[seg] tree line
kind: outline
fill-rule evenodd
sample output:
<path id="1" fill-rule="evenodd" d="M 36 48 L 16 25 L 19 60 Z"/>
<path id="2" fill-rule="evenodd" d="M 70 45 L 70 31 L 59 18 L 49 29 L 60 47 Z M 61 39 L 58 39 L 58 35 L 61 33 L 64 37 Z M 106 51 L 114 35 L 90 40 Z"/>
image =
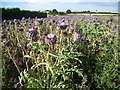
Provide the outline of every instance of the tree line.
<path id="1" fill-rule="evenodd" d="M 42 18 L 47 17 L 47 13 L 36 11 L 22 10 L 21 10 L 18 8 L 0 8 L 1 11 L 2 9 L 2 17 L 3 21 L 5 19 L 21 19 L 23 17 L 30 18 L 28 17 L 34 18 L 35 17 Z"/>
<path id="2" fill-rule="evenodd" d="M 97 9 L 96 12 L 93 12 L 89 10 L 87 11 L 75 12 L 74 12 L 69 9 L 64 12 L 60 12 L 56 10 L 58 9 L 54 9 L 52 10 L 44 10 L 46 11 L 50 14 L 53 15 L 57 14 L 60 15 L 73 14 L 80 14 L 84 13 L 89 14 L 117 14 L 119 13 L 109 12 L 104 12 L 100 11 L 102 12 L 97 12 Z"/>

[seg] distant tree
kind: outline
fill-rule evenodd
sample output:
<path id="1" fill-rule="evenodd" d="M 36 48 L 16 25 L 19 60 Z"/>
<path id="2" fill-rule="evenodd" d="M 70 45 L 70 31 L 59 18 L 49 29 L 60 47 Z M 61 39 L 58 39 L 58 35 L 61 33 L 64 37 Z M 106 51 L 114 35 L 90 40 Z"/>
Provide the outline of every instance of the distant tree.
<path id="1" fill-rule="evenodd" d="M 69 9 L 65 12 L 67 13 L 71 13 L 71 10 Z"/>
<path id="2" fill-rule="evenodd" d="M 90 13 L 90 10 L 88 10 L 87 13 Z"/>
<path id="3" fill-rule="evenodd" d="M 51 11 L 49 10 L 44 10 L 47 11 Z"/>
<path id="4" fill-rule="evenodd" d="M 55 9 L 54 9 L 51 11 L 55 14 L 57 14 L 59 12 Z"/>

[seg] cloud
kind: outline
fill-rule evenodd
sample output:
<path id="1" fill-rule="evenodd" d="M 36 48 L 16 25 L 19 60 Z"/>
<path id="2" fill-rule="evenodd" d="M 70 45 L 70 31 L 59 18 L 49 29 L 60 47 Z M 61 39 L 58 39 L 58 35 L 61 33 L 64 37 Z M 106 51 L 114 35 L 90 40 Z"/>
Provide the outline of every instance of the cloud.
<path id="1" fill-rule="evenodd" d="M 30 3 L 35 2 L 71 2 L 75 3 L 80 2 L 119 2 L 119 0 L 103 0 L 105 1 L 97 0 L 0 0 L 3 2 L 30 2 L 28 3 L 32 2 Z"/>

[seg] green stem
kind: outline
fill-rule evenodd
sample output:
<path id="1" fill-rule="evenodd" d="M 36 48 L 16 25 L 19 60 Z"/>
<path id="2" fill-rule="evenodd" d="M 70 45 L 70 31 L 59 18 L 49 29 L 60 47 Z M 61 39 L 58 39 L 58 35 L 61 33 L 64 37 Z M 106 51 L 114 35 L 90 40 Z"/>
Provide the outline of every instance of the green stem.
<path id="1" fill-rule="evenodd" d="M 8 53 L 8 54 L 10 58 L 13 62 L 19 74 L 20 74 L 20 71 L 14 59 L 12 59 L 12 57 L 10 53 L 9 49 L 7 49 Z"/>

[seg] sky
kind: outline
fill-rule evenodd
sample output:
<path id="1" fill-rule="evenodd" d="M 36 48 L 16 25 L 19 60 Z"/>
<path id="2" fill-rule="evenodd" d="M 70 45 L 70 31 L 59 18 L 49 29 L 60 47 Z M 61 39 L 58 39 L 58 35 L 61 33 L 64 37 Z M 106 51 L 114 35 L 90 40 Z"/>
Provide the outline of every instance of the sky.
<path id="1" fill-rule="evenodd" d="M 57 9 L 59 11 L 67 11 L 65 10 L 70 9 L 72 11 L 86 11 L 88 10 L 93 11 L 97 10 L 98 11 L 107 11 L 118 12 L 118 4 L 119 0 L 105 0 L 101 2 L 101 0 L 0 0 L 1 1 L 0 3 L 0 7 L 10 8 L 14 8 L 17 7 L 21 9 L 22 10 L 23 10 L 40 11 L 38 10 L 42 11 L 47 10 Z"/>

